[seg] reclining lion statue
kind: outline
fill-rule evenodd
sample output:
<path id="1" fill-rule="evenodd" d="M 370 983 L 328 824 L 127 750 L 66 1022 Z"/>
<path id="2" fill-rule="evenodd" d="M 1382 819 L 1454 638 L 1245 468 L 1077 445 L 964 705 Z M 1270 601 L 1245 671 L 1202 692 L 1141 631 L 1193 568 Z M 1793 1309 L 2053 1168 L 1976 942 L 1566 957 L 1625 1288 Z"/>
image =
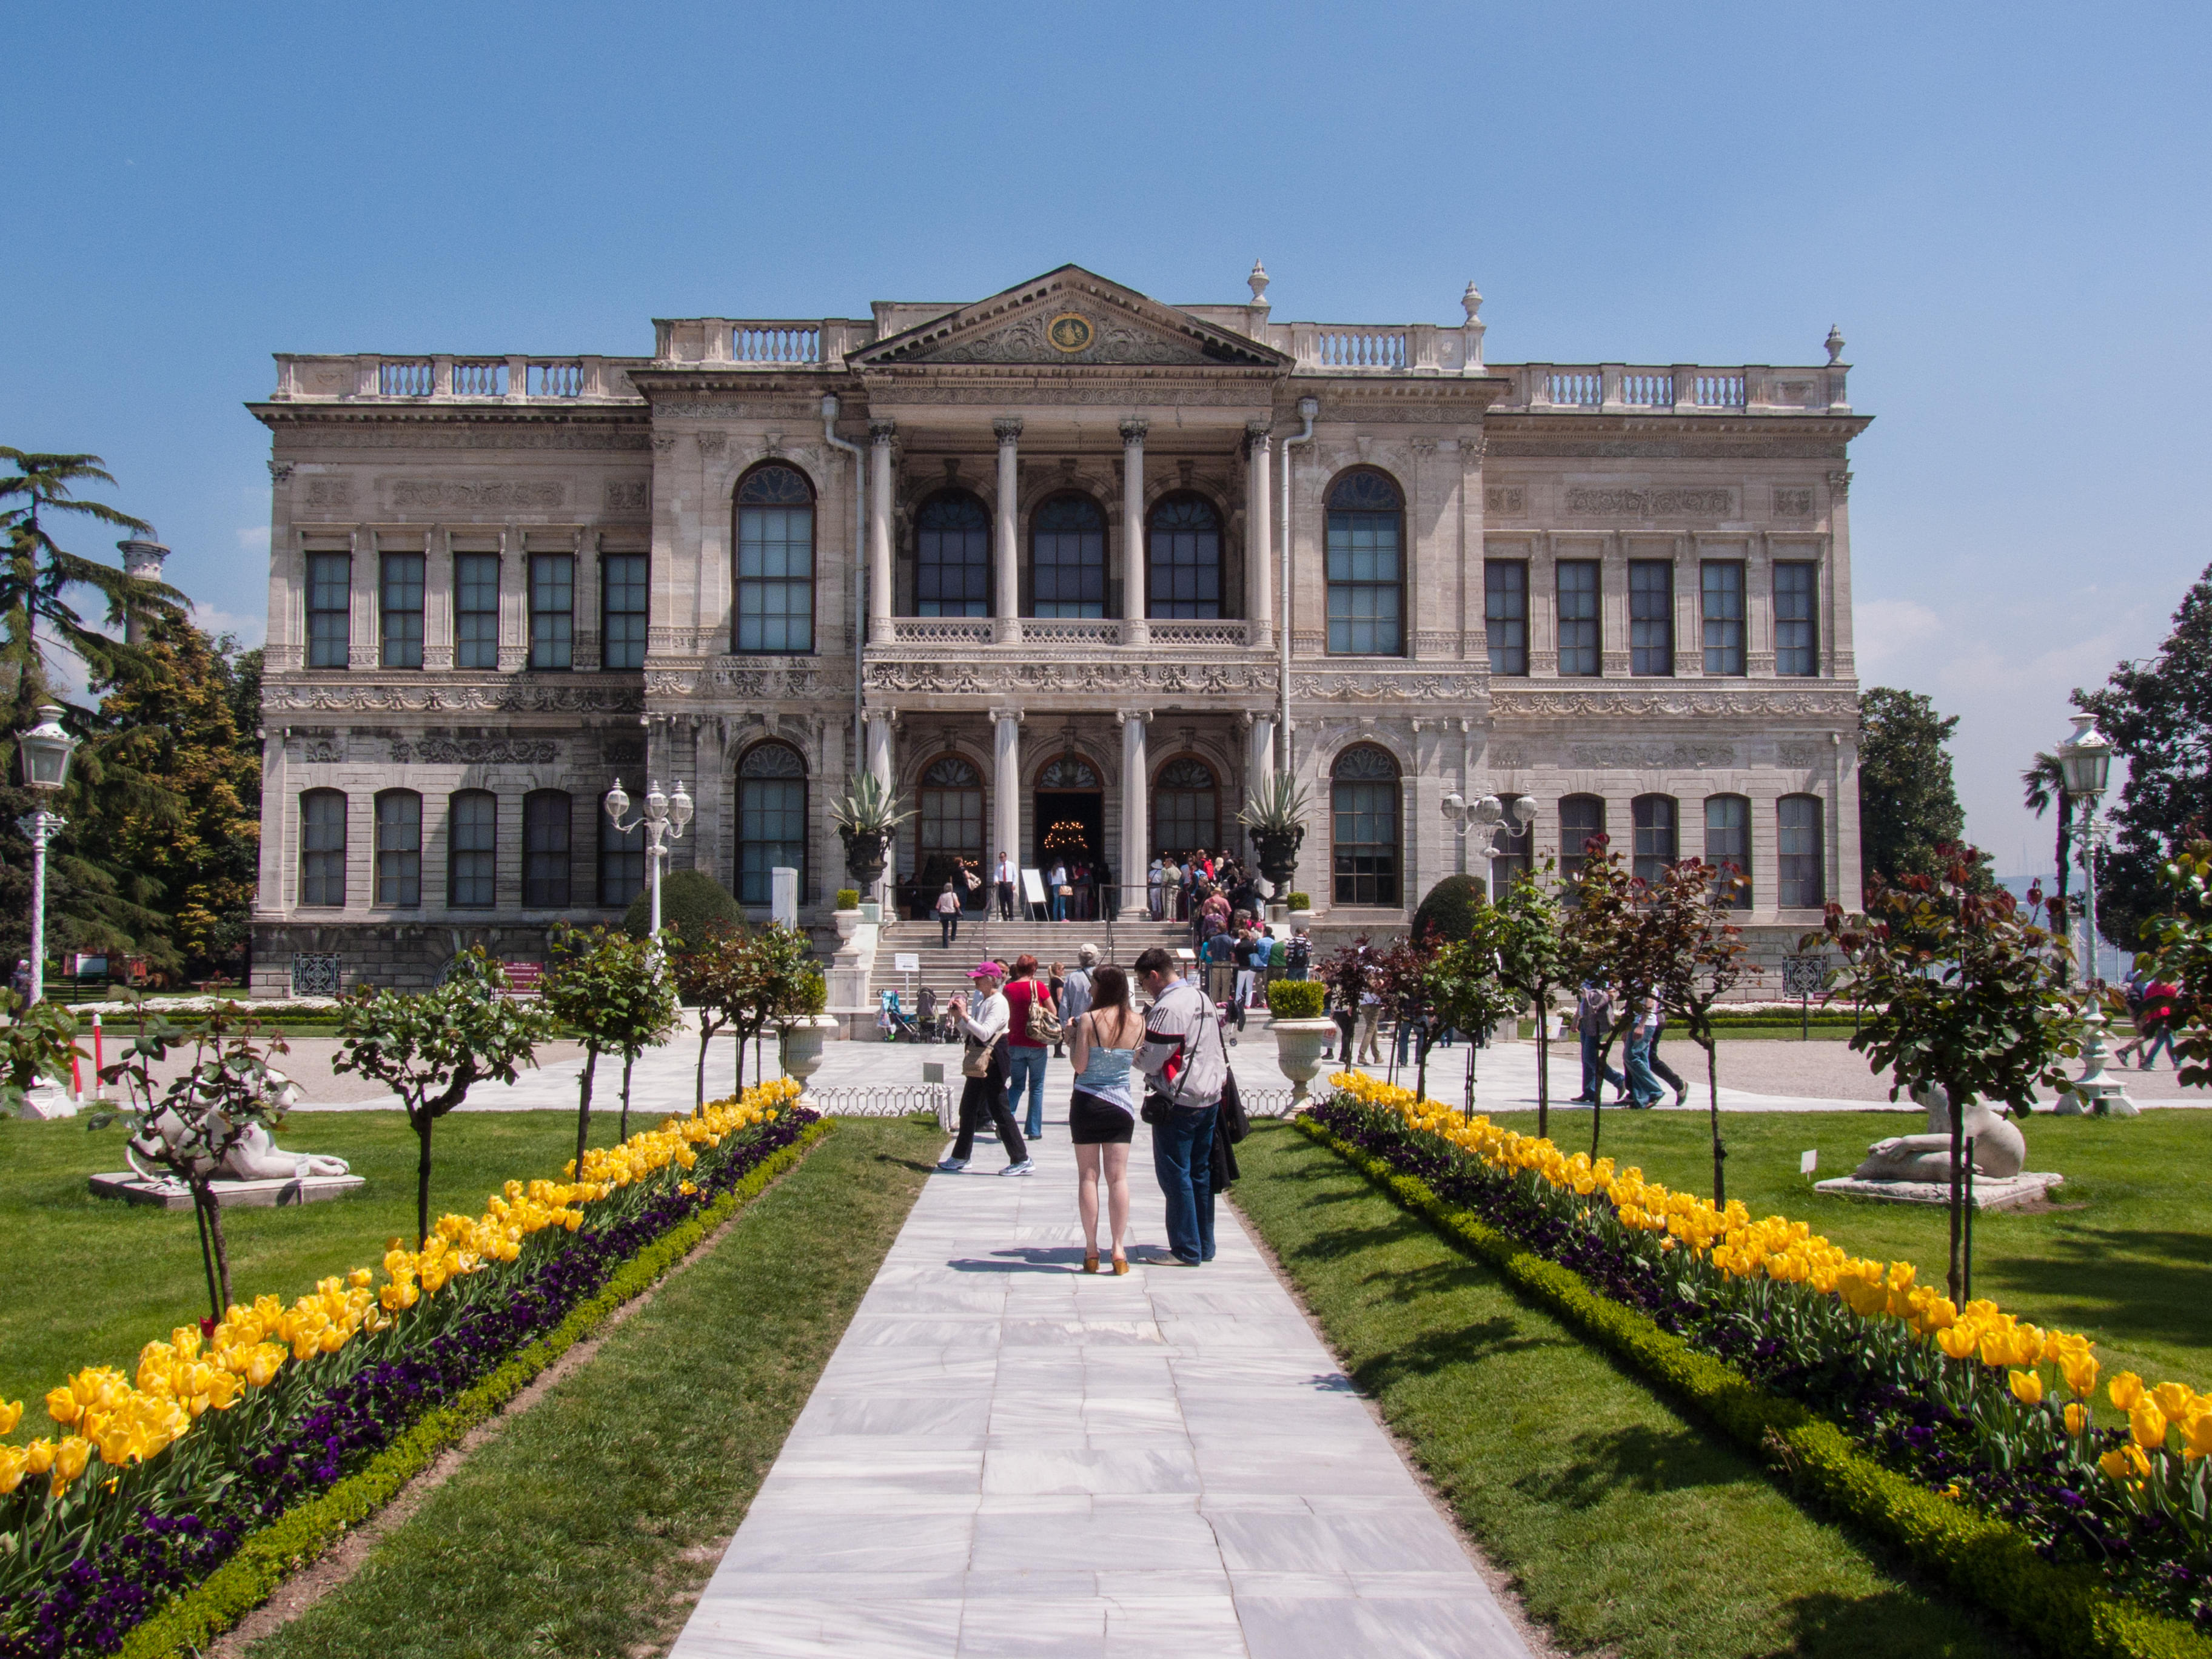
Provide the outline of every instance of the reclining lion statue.
<path id="1" fill-rule="evenodd" d="M 265 1125 L 252 1124 L 214 1169 L 215 1178 L 241 1180 L 289 1180 L 347 1175 L 350 1170 L 347 1160 L 330 1156 L 289 1152 L 277 1146 Z M 137 1161 L 141 1156 L 153 1160 L 177 1146 L 185 1134 L 186 1125 L 174 1111 L 164 1111 L 153 1120 L 149 1131 L 133 1137 L 126 1145 L 126 1156 L 135 1172 L 150 1182 L 161 1182 L 173 1178 L 164 1172 L 149 1170 Z M 280 1110 L 295 1103 L 301 1093 L 296 1083 L 273 1069 L 269 1072 L 270 1104 Z M 195 1174 L 204 1173 L 207 1159 L 195 1160 Z M 226 1129 L 228 1122 L 217 1114 L 219 1121 Z"/>
<path id="2" fill-rule="evenodd" d="M 1928 1112 L 1926 1132 L 1874 1142 L 1866 1158 L 1854 1172 L 1854 1179 L 1926 1182 L 1948 1185 L 1953 1180 L 1949 1100 L 1945 1090 L 1931 1086 L 1915 1091 L 1911 1097 Z M 1973 1142 L 1972 1167 L 1976 1175 L 2002 1179 L 2019 1176 L 2026 1167 L 2026 1141 L 2019 1127 L 1983 1100 L 1968 1102 L 1963 1112 L 1963 1136 Z"/>

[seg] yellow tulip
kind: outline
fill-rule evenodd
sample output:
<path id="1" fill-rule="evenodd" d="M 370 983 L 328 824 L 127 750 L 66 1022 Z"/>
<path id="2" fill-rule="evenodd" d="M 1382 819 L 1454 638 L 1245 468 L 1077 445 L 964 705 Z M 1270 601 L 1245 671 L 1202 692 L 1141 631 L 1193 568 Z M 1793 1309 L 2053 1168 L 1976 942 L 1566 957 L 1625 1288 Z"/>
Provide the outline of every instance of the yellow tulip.
<path id="1" fill-rule="evenodd" d="M 2029 1370 L 2014 1370 L 2009 1375 L 2010 1391 L 2021 1403 L 2032 1407 L 2039 1405 L 2043 1398 L 2043 1382 L 2039 1372 Z"/>
<path id="2" fill-rule="evenodd" d="M 0 1399 L 0 1436 L 13 1432 L 20 1422 L 24 1410 L 23 1401 L 9 1401 Z"/>
<path id="3" fill-rule="evenodd" d="M 1974 1353 L 1978 1343 L 1978 1335 L 1972 1327 L 1955 1323 L 1936 1333 L 1938 1345 L 1945 1354 L 1954 1360 L 1966 1360 Z"/>
<path id="4" fill-rule="evenodd" d="M 46 1397 L 48 1415 L 53 1421 L 64 1425 L 75 1425 L 82 1415 L 83 1405 L 70 1387 L 62 1386 L 50 1390 Z"/>
<path id="5" fill-rule="evenodd" d="M 2166 1417 L 2150 1400 L 2140 1399 L 2130 1413 L 2130 1431 L 2135 1443 L 2147 1451 L 2161 1449 L 2164 1446 L 2167 1425 Z"/>
<path id="6" fill-rule="evenodd" d="M 52 1467 L 52 1494 L 58 1498 L 65 1492 L 69 1486 L 82 1474 L 88 1464 L 93 1449 L 90 1443 L 77 1436 L 70 1436 L 64 1439 L 56 1449 Z"/>
<path id="7" fill-rule="evenodd" d="M 2099 1458 L 2099 1468 L 2108 1478 L 2116 1481 L 2141 1477 L 2148 1473 L 2149 1465 L 2143 1455 L 2134 1444 L 2130 1443 L 2106 1452 Z"/>
<path id="8" fill-rule="evenodd" d="M 2170 1382 L 2159 1384 L 2149 1391 L 2150 1396 L 2160 1410 L 2169 1420 L 2179 1422 L 2185 1419 L 2197 1399 L 2193 1390 L 2182 1383 Z"/>
<path id="9" fill-rule="evenodd" d="M 56 1446 L 52 1441 L 42 1437 L 27 1443 L 22 1449 L 27 1471 L 33 1474 L 45 1474 L 52 1466 L 56 1454 Z"/>
<path id="10" fill-rule="evenodd" d="M 2190 1462 L 2212 1455 L 2212 1410 L 2202 1410 L 2189 1419 L 2183 1427 L 2185 1458 Z"/>
<path id="11" fill-rule="evenodd" d="M 2144 1391 L 2140 1377 L 2131 1371 L 2123 1371 L 2112 1376 L 2107 1386 L 2108 1397 L 2114 1407 L 2124 1412 L 2131 1411 L 2137 1401 L 2142 1398 Z"/>
<path id="12" fill-rule="evenodd" d="M 2061 1353 L 2058 1362 L 2068 1387 L 2078 1397 L 2086 1399 L 2094 1392 L 2100 1368 L 2094 1356 L 2085 1352 Z"/>
<path id="13" fill-rule="evenodd" d="M 26 1472 L 27 1462 L 22 1449 L 12 1446 L 0 1446 L 0 1497 L 12 1494 L 20 1484 Z"/>
<path id="14" fill-rule="evenodd" d="M 2077 1402 L 2065 1406 L 2063 1415 L 2066 1428 L 2069 1433 L 2078 1437 L 2085 1431 L 2089 1421 L 2087 1408 Z"/>
<path id="15" fill-rule="evenodd" d="M 348 1284 L 356 1288 L 367 1288 L 373 1281 L 373 1272 L 369 1269 L 364 1267 L 352 1270 L 348 1276 Z"/>

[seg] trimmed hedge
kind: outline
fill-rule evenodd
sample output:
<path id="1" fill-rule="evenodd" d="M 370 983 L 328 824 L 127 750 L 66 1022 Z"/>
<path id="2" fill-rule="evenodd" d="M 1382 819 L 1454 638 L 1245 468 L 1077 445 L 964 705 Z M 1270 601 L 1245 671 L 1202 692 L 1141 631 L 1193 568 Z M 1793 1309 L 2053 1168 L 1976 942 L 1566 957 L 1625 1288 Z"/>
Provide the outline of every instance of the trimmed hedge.
<path id="1" fill-rule="evenodd" d="M 1366 1154 L 1308 1118 L 1297 1126 L 1500 1274 L 1507 1282 L 1647 1380 L 1691 1407 L 1777 1474 L 1785 1486 L 1896 1547 L 1916 1567 L 1939 1577 L 2044 1650 L 2069 1659 L 2212 1659 L 2212 1644 L 2184 1623 L 2112 1596 L 2087 1569 L 2046 1563 L 2019 1529 L 1921 1487 L 1863 1454 L 1832 1424 L 1799 1403 L 1772 1394 L 1717 1358 L 1698 1352 L 1642 1314 L 1592 1291 L 1580 1275 L 1533 1252 L 1472 1213 L 1444 1204 L 1425 1182 Z"/>
<path id="2" fill-rule="evenodd" d="M 1443 878 L 1432 888 L 1416 910 L 1408 933 L 1416 942 L 1433 938 L 1438 943 L 1457 943 L 1470 937 L 1478 912 L 1487 906 L 1487 886 L 1480 878 L 1455 873 Z"/>
<path id="3" fill-rule="evenodd" d="M 661 879 L 661 909 L 664 927 L 673 931 L 688 947 L 703 944 L 716 925 L 743 926 L 744 912 L 735 898 L 717 879 L 702 870 L 665 871 Z M 633 937 L 644 938 L 650 930 L 652 894 L 649 885 L 634 899 L 624 915 L 623 926 Z"/>
<path id="4" fill-rule="evenodd" d="M 1321 981 L 1313 980 L 1277 980 L 1267 987 L 1267 1002 L 1272 1014 L 1278 1019 L 1308 1019 L 1320 1018 L 1324 1009 L 1327 987 Z"/>
<path id="5" fill-rule="evenodd" d="M 598 1294 L 574 1308 L 556 1329 L 507 1361 L 453 1401 L 424 1417 L 360 1470 L 253 1534 L 203 1583 L 179 1596 L 131 1632 L 118 1651 L 121 1659 L 188 1659 L 267 1599 L 281 1583 L 389 1503 L 441 1453 L 488 1419 L 618 1308 L 655 1284 L 707 1236 L 806 1153 L 834 1126 L 826 1119 L 809 1127 L 794 1143 L 771 1155 L 714 1203 L 663 1234 L 617 1271 Z"/>

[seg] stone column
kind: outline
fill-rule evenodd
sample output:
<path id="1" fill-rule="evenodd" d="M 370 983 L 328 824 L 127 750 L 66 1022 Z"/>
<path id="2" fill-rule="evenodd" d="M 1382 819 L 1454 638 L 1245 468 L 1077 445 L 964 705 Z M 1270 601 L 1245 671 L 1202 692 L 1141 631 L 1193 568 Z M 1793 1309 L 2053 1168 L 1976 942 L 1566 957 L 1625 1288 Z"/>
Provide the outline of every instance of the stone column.
<path id="1" fill-rule="evenodd" d="M 1141 417 L 1123 418 L 1119 428 L 1124 447 L 1122 517 L 1123 524 L 1123 645 L 1144 646 L 1149 643 L 1146 593 L 1148 571 L 1145 530 L 1144 443 L 1150 422 Z"/>
<path id="2" fill-rule="evenodd" d="M 864 768 L 888 791 L 892 785 L 894 712 L 887 709 L 871 709 L 866 716 Z M 871 896 L 888 905 L 893 902 L 890 885 L 897 873 L 896 840 L 887 850 L 885 871 Z"/>
<path id="3" fill-rule="evenodd" d="M 1119 710 L 1115 715 L 1122 728 L 1121 793 L 1121 900 L 1124 915 L 1134 915 L 1145 902 L 1149 858 L 1149 784 L 1148 726 L 1150 710 Z"/>
<path id="4" fill-rule="evenodd" d="M 1020 713 L 1006 710 L 994 711 L 994 744 L 993 789 L 994 839 L 986 855 L 989 878 L 995 879 L 998 854 L 1004 850 L 1018 870 L 1023 853 L 1019 842 L 1021 772 Z"/>
<path id="5" fill-rule="evenodd" d="M 1245 564 L 1245 611 L 1248 622 L 1248 644 L 1255 648 L 1268 648 L 1273 645 L 1272 597 L 1276 561 L 1273 547 L 1272 520 L 1271 454 L 1268 422 L 1255 421 L 1247 423 L 1248 472 Z"/>
<path id="6" fill-rule="evenodd" d="M 896 423 L 888 420 L 871 420 L 867 426 L 871 441 L 869 495 L 868 568 L 870 634 L 878 643 L 888 641 L 890 631 L 886 624 L 893 614 L 895 599 L 891 538 L 893 494 L 892 442 Z"/>
<path id="7" fill-rule="evenodd" d="M 1275 721 L 1272 715 L 1252 717 L 1248 734 L 1246 793 L 1248 799 L 1258 797 L 1267 787 L 1274 773 L 1274 744 Z"/>
<path id="8" fill-rule="evenodd" d="M 144 537 L 122 540 L 116 544 L 122 555 L 125 574 L 136 580 L 160 582 L 164 562 L 172 550 L 155 540 L 150 529 Z M 125 617 L 126 642 L 134 646 L 143 642 L 143 622 L 137 607 L 127 608 Z"/>
<path id="9" fill-rule="evenodd" d="M 1002 642 L 1017 642 L 1020 637 L 1018 529 L 1018 456 L 1017 445 L 1024 426 L 1020 417 L 1000 417 L 992 423 L 997 441 L 997 511 L 994 547 L 996 639 Z"/>

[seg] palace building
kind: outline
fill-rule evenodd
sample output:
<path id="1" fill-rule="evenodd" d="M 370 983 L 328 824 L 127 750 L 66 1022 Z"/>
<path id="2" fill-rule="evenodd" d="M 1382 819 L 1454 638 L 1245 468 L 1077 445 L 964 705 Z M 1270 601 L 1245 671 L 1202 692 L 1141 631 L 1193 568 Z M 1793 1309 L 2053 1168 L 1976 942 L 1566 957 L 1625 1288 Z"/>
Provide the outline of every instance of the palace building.
<path id="1" fill-rule="evenodd" d="M 1287 765 L 1311 803 L 1297 878 L 1323 938 L 1389 930 L 1443 876 L 1574 858 L 1601 832 L 1645 870 L 1692 854 L 1744 868 L 1746 932 L 1767 961 L 1858 890 L 1847 447 L 1869 422 L 1849 407 L 1839 336 L 1812 367 L 1488 363 L 1474 286 L 1451 325 L 1278 322 L 1256 266 L 1246 303 L 1168 305 L 1071 265 L 974 303 L 878 301 L 863 319 L 657 320 L 652 356 L 279 355 L 276 391 L 251 407 L 274 438 L 262 854 L 254 931 L 257 994 L 428 981 L 465 944 L 536 959 L 555 920 L 612 921 L 640 890 L 645 854 L 601 809 L 609 787 L 684 786 L 697 808 L 672 861 L 709 872 L 764 916 L 775 867 L 799 871 L 800 921 L 825 930 L 845 863 L 828 808 L 866 769 L 916 812 L 899 833 L 889 898 L 915 915 L 957 860 L 1068 861 L 1094 914 L 1139 888 L 1157 854 L 1247 845 L 1235 814 L 1260 782 Z M 1528 831 L 1465 830 L 1440 809 L 1448 793 L 1534 802 Z"/>

